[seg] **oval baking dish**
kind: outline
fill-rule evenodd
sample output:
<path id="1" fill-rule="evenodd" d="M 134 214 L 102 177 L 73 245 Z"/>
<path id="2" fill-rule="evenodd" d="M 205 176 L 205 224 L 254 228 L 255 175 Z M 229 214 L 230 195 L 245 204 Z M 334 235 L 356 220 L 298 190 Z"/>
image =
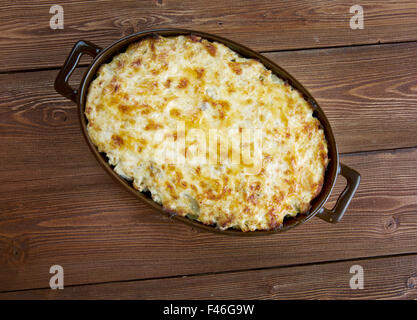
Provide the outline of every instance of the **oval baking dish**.
<path id="1" fill-rule="evenodd" d="M 319 195 L 312 200 L 310 210 L 304 214 L 298 214 L 295 218 L 285 219 L 281 228 L 271 231 L 257 231 L 243 232 L 239 230 L 221 230 L 181 216 L 174 215 L 173 218 L 202 229 L 233 235 L 265 235 L 285 231 L 306 221 L 316 215 L 327 222 L 334 223 L 340 221 L 354 195 L 360 183 L 360 176 L 358 172 L 339 162 L 339 157 L 336 143 L 329 123 L 324 113 L 310 93 L 295 79 L 283 69 L 262 55 L 235 42 L 211 34 L 195 31 L 180 29 L 160 29 L 140 32 L 128 36 L 103 49 L 87 41 L 78 41 L 67 58 L 55 81 L 55 88 L 57 92 L 71 100 L 78 105 L 82 130 L 85 138 L 91 150 L 105 170 L 137 197 L 148 203 L 162 212 L 167 213 L 161 206 L 153 201 L 149 194 L 137 191 L 130 182 L 119 176 L 109 164 L 104 153 L 100 153 L 91 140 L 87 132 L 87 120 L 84 112 L 87 94 L 90 84 L 95 78 L 99 67 L 109 62 L 116 55 L 125 51 L 129 45 L 149 36 L 166 36 L 193 35 L 223 44 L 243 57 L 259 60 L 267 69 L 299 91 L 314 109 L 313 115 L 321 122 L 327 142 L 329 163 L 325 174 L 323 186 Z M 74 89 L 69 85 L 68 81 L 83 54 L 87 54 L 93 57 L 93 60 L 87 69 L 80 84 L 78 89 Z M 330 210 L 323 207 L 330 196 L 339 174 L 346 178 L 347 184 L 344 190 L 339 196 L 335 206 Z"/>

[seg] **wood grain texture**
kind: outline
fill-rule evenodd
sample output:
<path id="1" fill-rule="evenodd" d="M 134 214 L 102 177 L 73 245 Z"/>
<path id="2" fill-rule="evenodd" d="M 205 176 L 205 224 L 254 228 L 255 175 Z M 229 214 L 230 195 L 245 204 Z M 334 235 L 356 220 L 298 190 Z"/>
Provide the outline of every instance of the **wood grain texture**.
<path id="1" fill-rule="evenodd" d="M 174 278 L 99 284 L 84 286 L 66 287 L 62 290 L 43 289 L 4 293 L 0 293 L 0 299 L 4 300 L 13 299 L 165 299 L 169 300 L 182 299 L 190 300 L 209 299 L 332 299 L 417 299 L 417 255 L 361 260 L 354 260 L 341 262 L 251 271 L 235 272 L 198 276 L 189 276 Z M 350 279 L 354 274 L 350 272 L 350 268 L 355 265 L 362 266 L 364 274 L 364 288 L 352 290 L 350 286 Z"/>
<path id="2" fill-rule="evenodd" d="M 113 181 L 99 166 L 91 154 L 80 132 L 75 105 L 54 93 L 52 83 L 57 71 L 44 71 L 0 75 L 0 149 L 5 150 L 0 156 L 0 291 L 47 287 L 49 282 L 49 266 L 60 263 L 65 269 L 66 285 L 172 276 L 268 267 L 401 253 L 417 252 L 417 149 L 346 155 L 341 160 L 361 172 L 363 179 L 357 195 L 342 222 L 337 225 L 329 225 L 317 218 L 285 234 L 259 238 L 234 238 L 192 229 L 150 209 Z M 341 151 L 371 150 L 379 146 L 392 147 L 415 146 L 415 120 L 416 116 L 415 81 L 410 79 L 417 50 L 415 44 L 401 44 L 377 49 L 365 47 L 352 48 L 355 53 L 342 49 L 322 50 L 322 59 L 316 50 L 311 51 L 311 60 L 305 52 L 292 55 L 286 53 L 270 55 L 292 72 L 318 95 L 335 129 Z M 360 85 L 367 82 L 358 82 L 357 87 L 350 84 L 360 74 L 378 84 L 359 96 L 354 92 L 361 92 Z M 363 132 L 360 147 L 356 139 L 350 142 L 349 135 L 340 136 L 337 131 L 350 128 Z M 391 128 L 384 136 L 374 130 L 370 113 L 374 115 L 384 127 L 391 123 Z M 322 85 L 305 69 L 304 58 L 312 61 L 310 68 L 320 75 Z M 390 72 L 387 77 L 382 71 L 395 67 L 399 73 L 397 78 Z M 343 76 L 332 63 L 336 60 L 344 70 Z M 385 118 L 380 114 L 381 108 L 390 115 Z M 395 78 L 402 86 L 392 87 Z M 343 119 L 350 116 L 354 121 L 347 122 Z M 383 138 L 391 143 L 383 146 Z M 341 191 L 341 182 L 334 195 Z M 76 83 L 79 77 L 75 76 L 72 82 Z"/>
<path id="3" fill-rule="evenodd" d="M 142 30 L 155 28 L 172 27 L 191 29 L 215 33 L 239 42 L 259 51 L 268 51 L 301 48 L 311 48 L 417 40 L 417 3 L 413 0 L 361 1 L 365 18 L 365 29 L 352 30 L 349 25 L 350 18 L 354 15 L 349 12 L 350 7 L 358 2 L 341 0 L 295 1 L 278 0 L 274 1 L 229 1 L 217 0 L 213 1 L 191 0 L 117 1 L 98 0 L 94 1 L 67 1 L 61 4 L 64 10 L 64 29 L 51 30 L 49 23 L 52 16 L 49 12 L 50 7 L 58 3 L 52 0 L 32 1 L 19 0 L 13 2 L 2 0 L 0 4 L 0 71 L 18 70 L 57 66 L 62 64 L 73 44 L 80 39 L 90 40 L 102 46 L 106 46 L 123 36 Z"/>

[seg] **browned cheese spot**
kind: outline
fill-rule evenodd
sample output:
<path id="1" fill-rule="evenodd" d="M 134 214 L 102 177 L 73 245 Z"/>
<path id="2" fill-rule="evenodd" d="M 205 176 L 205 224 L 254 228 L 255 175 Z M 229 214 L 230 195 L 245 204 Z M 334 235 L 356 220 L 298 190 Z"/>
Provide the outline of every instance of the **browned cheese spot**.
<path id="1" fill-rule="evenodd" d="M 119 136 L 115 134 L 113 134 L 111 138 L 113 144 L 118 147 L 122 146 L 124 141 L 122 140 L 124 139 Z"/>
<path id="2" fill-rule="evenodd" d="M 123 114 L 129 115 L 134 109 L 132 106 L 124 105 L 119 105 L 118 107 L 119 111 Z"/>
<path id="3" fill-rule="evenodd" d="M 125 60 L 118 60 L 117 63 L 117 69 L 121 70 L 122 69 L 124 68 L 125 64 Z"/>
<path id="4" fill-rule="evenodd" d="M 216 54 L 217 48 L 213 44 L 206 40 L 205 40 L 202 42 L 204 46 L 210 55 L 214 57 Z"/>
<path id="5" fill-rule="evenodd" d="M 152 130 L 156 130 L 160 128 L 161 128 L 163 127 L 159 124 L 155 122 L 151 119 L 149 119 L 147 124 L 145 128 L 145 130 L 149 131 Z"/>
<path id="6" fill-rule="evenodd" d="M 229 62 L 228 64 L 229 66 L 235 74 L 239 75 L 243 72 L 242 71 L 240 64 L 237 62 Z"/>
<path id="7" fill-rule="evenodd" d="M 142 63 L 140 58 L 137 58 L 136 60 L 132 62 L 132 66 L 135 67 L 139 67 L 141 64 Z"/>
<path id="8" fill-rule="evenodd" d="M 270 227 L 273 231 L 273 229 L 278 229 L 281 225 L 282 224 L 278 222 L 275 215 L 274 214 L 274 209 L 271 209 L 268 213 L 268 214 L 270 218 Z"/>
<path id="9" fill-rule="evenodd" d="M 155 51 L 155 40 L 154 38 L 150 38 L 150 48 L 152 53 L 156 52 Z"/>
<path id="10" fill-rule="evenodd" d="M 188 79 L 184 78 L 182 78 L 179 83 L 177 87 L 181 89 L 185 88 L 187 87 L 189 82 Z"/>
<path id="11" fill-rule="evenodd" d="M 171 79 L 167 79 L 165 83 L 164 84 L 165 87 L 168 88 L 170 87 L 172 80 Z"/>
<path id="12" fill-rule="evenodd" d="M 189 37 L 192 42 L 200 42 L 202 40 L 201 37 L 197 36 L 193 34 L 192 33 Z"/>
<path id="13" fill-rule="evenodd" d="M 165 183 L 165 184 L 172 198 L 177 199 L 178 199 L 178 197 L 175 192 L 175 188 L 168 182 Z"/>
<path id="14" fill-rule="evenodd" d="M 203 77 L 205 70 L 204 68 L 196 68 L 195 70 L 197 77 L 197 79 L 201 79 Z"/>
<path id="15" fill-rule="evenodd" d="M 181 113 L 178 109 L 174 108 L 172 110 L 171 108 L 170 115 L 173 117 L 178 117 L 182 114 Z"/>
<path id="16" fill-rule="evenodd" d="M 313 199 L 319 195 L 322 189 L 324 181 L 323 176 L 316 185 L 313 185 L 314 190 L 315 190 L 313 195 Z"/>

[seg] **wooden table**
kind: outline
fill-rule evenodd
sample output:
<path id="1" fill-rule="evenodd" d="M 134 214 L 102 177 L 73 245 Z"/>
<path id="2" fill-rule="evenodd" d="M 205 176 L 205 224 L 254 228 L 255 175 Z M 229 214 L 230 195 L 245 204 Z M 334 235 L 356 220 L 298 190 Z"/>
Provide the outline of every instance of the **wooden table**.
<path id="1" fill-rule="evenodd" d="M 19 298 L 71 299 L 76 298 L 160 298 L 207 299 L 378 298 L 409 299 L 417 296 L 417 1 L 322 1 L 236 1 L 168 0 L 146 1 L 1 1 L 0 8 L 0 299 Z M 266 237 L 247 238 L 224 236 L 194 229 L 160 214 L 135 198 L 108 176 L 95 160 L 82 136 L 75 105 L 55 92 L 53 82 L 72 45 L 79 39 L 89 40 L 103 47 L 125 35 L 141 30 L 160 27 L 179 27 L 215 33 L 239 42 L 263 53 L 289 71 L 312 92 L 328 116 L 336 136 L 342 161 L 362 174 L 362 183 L 343 220 L 338 224 L 332 225 L 316 219 L 285 233 Z M 64 268 L 65 290 L 51 290 L 49 286 L 51 265 L 60 265 Z M 362 265 L 364 272 L 364 290 L 352 290 L 349 285 L 351 265 Z M 49 8 L 60 3 L 64 10 L 64 29 L 51 29 Z M 349 22 L 352 16 L 349 10 L 356 3 L 364 8 L 364 29 L 350 29 Z M 89 61 L 84 59 L 70 82 L 77 84 Z M 344 186 L 344 179 L 339 179 L 331 204 Z"/>

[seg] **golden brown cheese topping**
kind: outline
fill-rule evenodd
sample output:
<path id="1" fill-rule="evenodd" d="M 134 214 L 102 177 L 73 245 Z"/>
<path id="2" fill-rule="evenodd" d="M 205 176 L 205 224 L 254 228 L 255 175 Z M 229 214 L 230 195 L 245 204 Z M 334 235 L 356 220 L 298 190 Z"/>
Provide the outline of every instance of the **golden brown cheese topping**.
<path id="1" fill-rule="evenodd" d="M 88 132 L 91 139 L 101 152 L 105 152 L 115 171 L 124 178 L 130 180 L 139 191 L 150 191 L 154 200 L 170 211 L 223 229 L 232 228 L 246 231 L 278 229 L 286 216 L 292 217 L 309 210 L 311 201 L 321 192 L 328 160 L 326 138 L 318 120 L 312 116 L 313 109 L 300 93 L 267 70 L 260 62 L 242 57 L 224 45 L 193 36 L 173 37 L 148 38 L 129 46 L 125 52 L 115 56 L 111 62 L 100 67 L 96 79 L 90 84 L 85 111 L 88 121 Z"/>

